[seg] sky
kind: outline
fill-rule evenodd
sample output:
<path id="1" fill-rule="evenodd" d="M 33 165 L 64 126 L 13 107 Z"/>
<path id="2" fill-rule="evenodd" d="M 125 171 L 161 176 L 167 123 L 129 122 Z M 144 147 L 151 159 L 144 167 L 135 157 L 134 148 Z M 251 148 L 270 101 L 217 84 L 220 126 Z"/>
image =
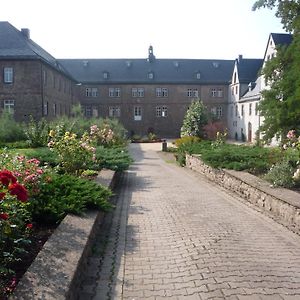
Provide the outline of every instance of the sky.
<path id="1" fill-rule="evenodd" d="M 148 54 L 148 48 L 152 44 L 156 58 L 179 58 L 214 59 L 235 59 L 241 54 L 246 58 L 263 58 L 267 43 L 268 36 L 272 32 L 284 32 L 279 19 L 274 16 L 274 11 L 265 8 L 254 12 L 251 9 L 255 0 L 10 0 L 1 2 L 0 21 L 9 21 L 16 29 L 30 28 L 30 38 L 56 58 L 146 58 Z"/>

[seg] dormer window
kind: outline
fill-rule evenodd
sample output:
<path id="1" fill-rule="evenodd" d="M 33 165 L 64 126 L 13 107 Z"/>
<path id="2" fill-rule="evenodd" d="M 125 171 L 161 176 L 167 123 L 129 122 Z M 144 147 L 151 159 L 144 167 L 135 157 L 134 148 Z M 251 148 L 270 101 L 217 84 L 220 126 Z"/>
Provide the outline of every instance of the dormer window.
<path id="1" fill-rule="evenodd" d="M 149 72 L 148 75 L 148 79 L 154 79 L 154 73 L 153 72 Z"/>
<path id="2" fill-rule="evenodd" d="M 109 77 L 109 73 L 107 72 L 103 72 L 103 79 L 108 79 Z"/>
<path id="3" fill-rule="evenodd" d="M 200 72 L 197 72 L 196 74 L 196 78 L 197 80 L 201 79 L 201 75 Z"/>

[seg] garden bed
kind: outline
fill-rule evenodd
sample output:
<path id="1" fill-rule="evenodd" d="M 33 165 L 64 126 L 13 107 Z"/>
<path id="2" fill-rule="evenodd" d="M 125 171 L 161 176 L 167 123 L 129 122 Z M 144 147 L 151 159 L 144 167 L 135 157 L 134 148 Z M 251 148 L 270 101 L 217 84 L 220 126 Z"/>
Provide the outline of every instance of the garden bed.
<path id="1" fill-rule="evenodd" d="M 84 216 L 67 215 L 50 237 L 45 244 L 18 284 L 10 299 L 56 299 L 72 299 L 76 293 L 78 286 L 78 276 L 81 270 L 85 269 L 86 259 L 89 254 L 92 241 L 98 226 L 101 223 L 104 213 L 95 210 L 87 211 Z M 117 178 L 116 172 L 108 170 L 103 170 L 95 180 L 98 183 L 113 188 Z"/>

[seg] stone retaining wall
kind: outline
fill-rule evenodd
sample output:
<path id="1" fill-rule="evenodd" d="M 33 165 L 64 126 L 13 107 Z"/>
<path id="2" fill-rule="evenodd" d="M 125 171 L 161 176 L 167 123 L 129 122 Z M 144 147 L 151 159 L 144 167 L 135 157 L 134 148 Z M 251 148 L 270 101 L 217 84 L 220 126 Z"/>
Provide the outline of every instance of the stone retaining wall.
<path id="1" fill-rule="evenodd" d="M 190 155 L 186 154 L 186 166 L 191 169 L 199 173 L 204 175 L 211 180 L 223 187 L 234 192 L 247 201 L 253 204 L 272 217 L 295 232 L 300 234 L 300 194 L 291 190 L 280 188 L 272 188 L 269 183 L 255 176 L 245 172 L 231 170 L 215 169 L 203 163 L 200 155 Z"/>
<path id="2" fill-rule="evenodd" d="M 38 299 L 49 300 L 76 299 L 77 292 L 79 285 L 78 279 L 80 273 L 86 266 L 86 262 L 87 258 L 90 253 L 93 240 L 97 229 L 103 219 L 104 213 L 102 212 L 93 210 L 88 212 L 83 216 L 67 215 L 54 232 L 45 244 L 43 248 L 22 278 L 13 294 L 9 299 L 12 300 L 33 300 Z M 116 181 L 116 175 L 114 171 L 104 170 L 98 176 L 95 180 L 100 184 L 112 188 Z"/>

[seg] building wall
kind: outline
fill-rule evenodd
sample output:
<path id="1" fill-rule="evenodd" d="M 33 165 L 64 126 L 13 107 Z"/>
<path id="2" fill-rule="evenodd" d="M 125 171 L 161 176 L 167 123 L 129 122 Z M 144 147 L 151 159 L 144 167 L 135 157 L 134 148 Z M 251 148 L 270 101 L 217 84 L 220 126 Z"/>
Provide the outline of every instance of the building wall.
<path id="1" fill-rule="evenodd" d="M 76 102 L 76 100 L 73 95 L 73 84 L 71 80 L 59 72 L 38 60 L 0 60 L 0 111 L 3 111 L 7 101 L 13 101 L 14 118 L 18 121 L 28 121 L 31 114 L 36 120 L 44 117 L 48 119 L 54 118 L 56 116 L 66 114 L 70 114 L 72 104 Z M 4 68 L 12 68 L 13 72 L 13 80 L 9 83 L 4 82 Z M 55 115 L 54 106 L 56 107 L 56 113 Z M 49 108 L 46 110 L 46 104 Z"/>
<path id="2" fill-rule="evenodd" d="M 151 131 L 161 137 L 179 137 L 183 119 L 186 112 L 192 100 L 199 97 L 207 107 L 209 111 L 213 111 L 216 113 L 223 113 L 220 117 L 223 122 L 226 122 L 227 113 L 228 85 L 196 85 L 174 84 L 123 84 L 121 85 L 84 85 L 80 87 L 79 99 L 87 117 L 107 117 L 111 116 L 109 112 L 113 108 L 120 108 L 120 115 L 117 117 L 127 130 L 130 135 L 136 134 L 142 136 L 146 135 Z M 119 97 L 109 97 L 109 88 L 121 89 Z M 133 88 L 139 89 L 143 88 L 144 96 L 134 96 L 132 92 Z M 157 97 L 157 88 L 164 89 L 167 93 Z M 97 93 L 87 96 L 87 89 L 97 89 Z M 135 115 L 135 111 L 140 109 L 141 113 L 141 117 Z M 161 115 L 163 110 L 166 115 Z"/>

